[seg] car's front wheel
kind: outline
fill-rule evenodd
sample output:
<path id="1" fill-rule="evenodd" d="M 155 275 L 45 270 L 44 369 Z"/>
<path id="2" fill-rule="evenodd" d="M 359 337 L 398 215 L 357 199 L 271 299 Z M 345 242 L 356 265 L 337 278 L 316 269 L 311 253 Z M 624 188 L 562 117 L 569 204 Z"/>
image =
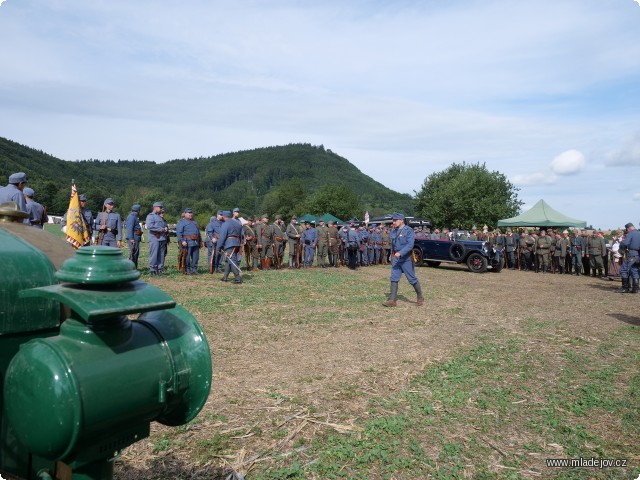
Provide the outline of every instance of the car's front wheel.
<path id="1" fill-rule="evenodd" d="M 412 258 L 415 265 L 416 266 L 422 266 L 424 263 L 422 255 L 422 252 L 420 248 L 414 247 L 412 250 Z"/>
<path id="2" fill-rule="evenodd" d="M 485 257 L 479 253 L 474 252 L 469 255 L 467 259 L 467 265 L 470 271 L 477 273 L 482 273 L 486 271 L 488 264 L 486 257 Z"/>

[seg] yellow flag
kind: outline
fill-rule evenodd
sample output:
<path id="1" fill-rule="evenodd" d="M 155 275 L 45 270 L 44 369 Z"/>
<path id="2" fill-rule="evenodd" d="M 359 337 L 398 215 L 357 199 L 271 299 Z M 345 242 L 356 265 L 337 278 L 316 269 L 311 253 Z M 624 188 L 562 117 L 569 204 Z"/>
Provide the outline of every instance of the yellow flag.
<path id="1" fill-rule="evenodd" d="M 89 230 L 81 210 L 77 192 L 75 184 L 73 184 L 71 197 L 67 213 L 66 226 L 66 240 L 73 245 L 75 249 L 90 243 Z"/>

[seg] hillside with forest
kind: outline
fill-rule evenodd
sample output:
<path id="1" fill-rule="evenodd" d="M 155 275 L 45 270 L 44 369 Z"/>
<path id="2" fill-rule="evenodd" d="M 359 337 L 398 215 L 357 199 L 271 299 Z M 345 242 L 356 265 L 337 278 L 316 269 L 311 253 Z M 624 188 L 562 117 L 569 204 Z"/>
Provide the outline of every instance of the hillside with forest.
<path id="1" fill-rule="evenodd" d="M 97 160 L 67 161 L 0 137 L 0 178 L 4 182 L 11 173 L 22 171 L 27 172 L 30 187 L 36 191 L 36 200 L 47 205 L 50 214 L 63 214 L 68 205 L 71 180 L 74 179 L 79 191 L 87 195 L 89 208 L 94 212 L 99 211 L 105 198 L 112 196 L 120 213 L 126 214 L 134 203 L 142 204 L 144 214 L 148 213 L 153 202 L 162 200 L 169 217 L 177 217 L 184 208 L 191 207 L 201 216 L 206 218 L 217 209 L 239 207 L 245 216 L 261 213 L 291 215 L 330 213 L 338 217 L 357 216 L 361 218 L 365 209 L 373 216 L 397 210 L 409 214 L 413 213 L 413 200 L 411 196 L 393 191 L 364 174 L 346 159 L 321 146 L 306 144 L 294 144 L 268 147 L 198 158 L 172 160 L 164 163 L 130 160 Z"/>

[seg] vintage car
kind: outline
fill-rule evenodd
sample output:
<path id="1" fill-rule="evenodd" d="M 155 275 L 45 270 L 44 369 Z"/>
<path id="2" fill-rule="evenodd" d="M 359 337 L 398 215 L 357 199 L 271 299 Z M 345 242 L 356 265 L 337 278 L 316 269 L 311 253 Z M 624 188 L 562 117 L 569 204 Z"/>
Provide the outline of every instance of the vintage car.
<path id="1" fill-rule="evenodd" d="M 504 265 L 504 259 L 501 252 L 494 249 L 487 241 L 463 240 L 434 240 L 423 237 L 416 236 L 412 254 L 416 266 L 426 265 L 436 267 L 443 263 L 451 263 L 466 264 L 469 270 L 475 273 L 481 273 L 489 270 L 493 272 L 500 272 Z"/>

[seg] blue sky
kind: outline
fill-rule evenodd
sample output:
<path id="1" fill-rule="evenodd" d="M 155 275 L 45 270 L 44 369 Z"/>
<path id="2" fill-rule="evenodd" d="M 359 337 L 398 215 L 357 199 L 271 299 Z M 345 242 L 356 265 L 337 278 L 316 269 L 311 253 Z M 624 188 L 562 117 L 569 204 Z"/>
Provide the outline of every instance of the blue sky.
<path id="1" fill-rule="evenodd" d="M 418 191 L 429 174 L 446 169 L 452 162 L 485 163 L 488 169 L 502 173 L 519 188 L 524 211 L 542 198 L 559 211 L 602 228 L 619 227 L 630 221 L 640 223 L 640 8 L 636 0 L 541 0 L 534 2 L 456 0 L 392 1 L 361 0 L 312 2 L 275 0 L 267 1 L 62 1 L 0 0 L 0 135 L 65 159 L 145 159 L 159 162 L 297 142 L 321 144 L 355 164 L 361 171 L 394 190 L 407 193 Z"/>

